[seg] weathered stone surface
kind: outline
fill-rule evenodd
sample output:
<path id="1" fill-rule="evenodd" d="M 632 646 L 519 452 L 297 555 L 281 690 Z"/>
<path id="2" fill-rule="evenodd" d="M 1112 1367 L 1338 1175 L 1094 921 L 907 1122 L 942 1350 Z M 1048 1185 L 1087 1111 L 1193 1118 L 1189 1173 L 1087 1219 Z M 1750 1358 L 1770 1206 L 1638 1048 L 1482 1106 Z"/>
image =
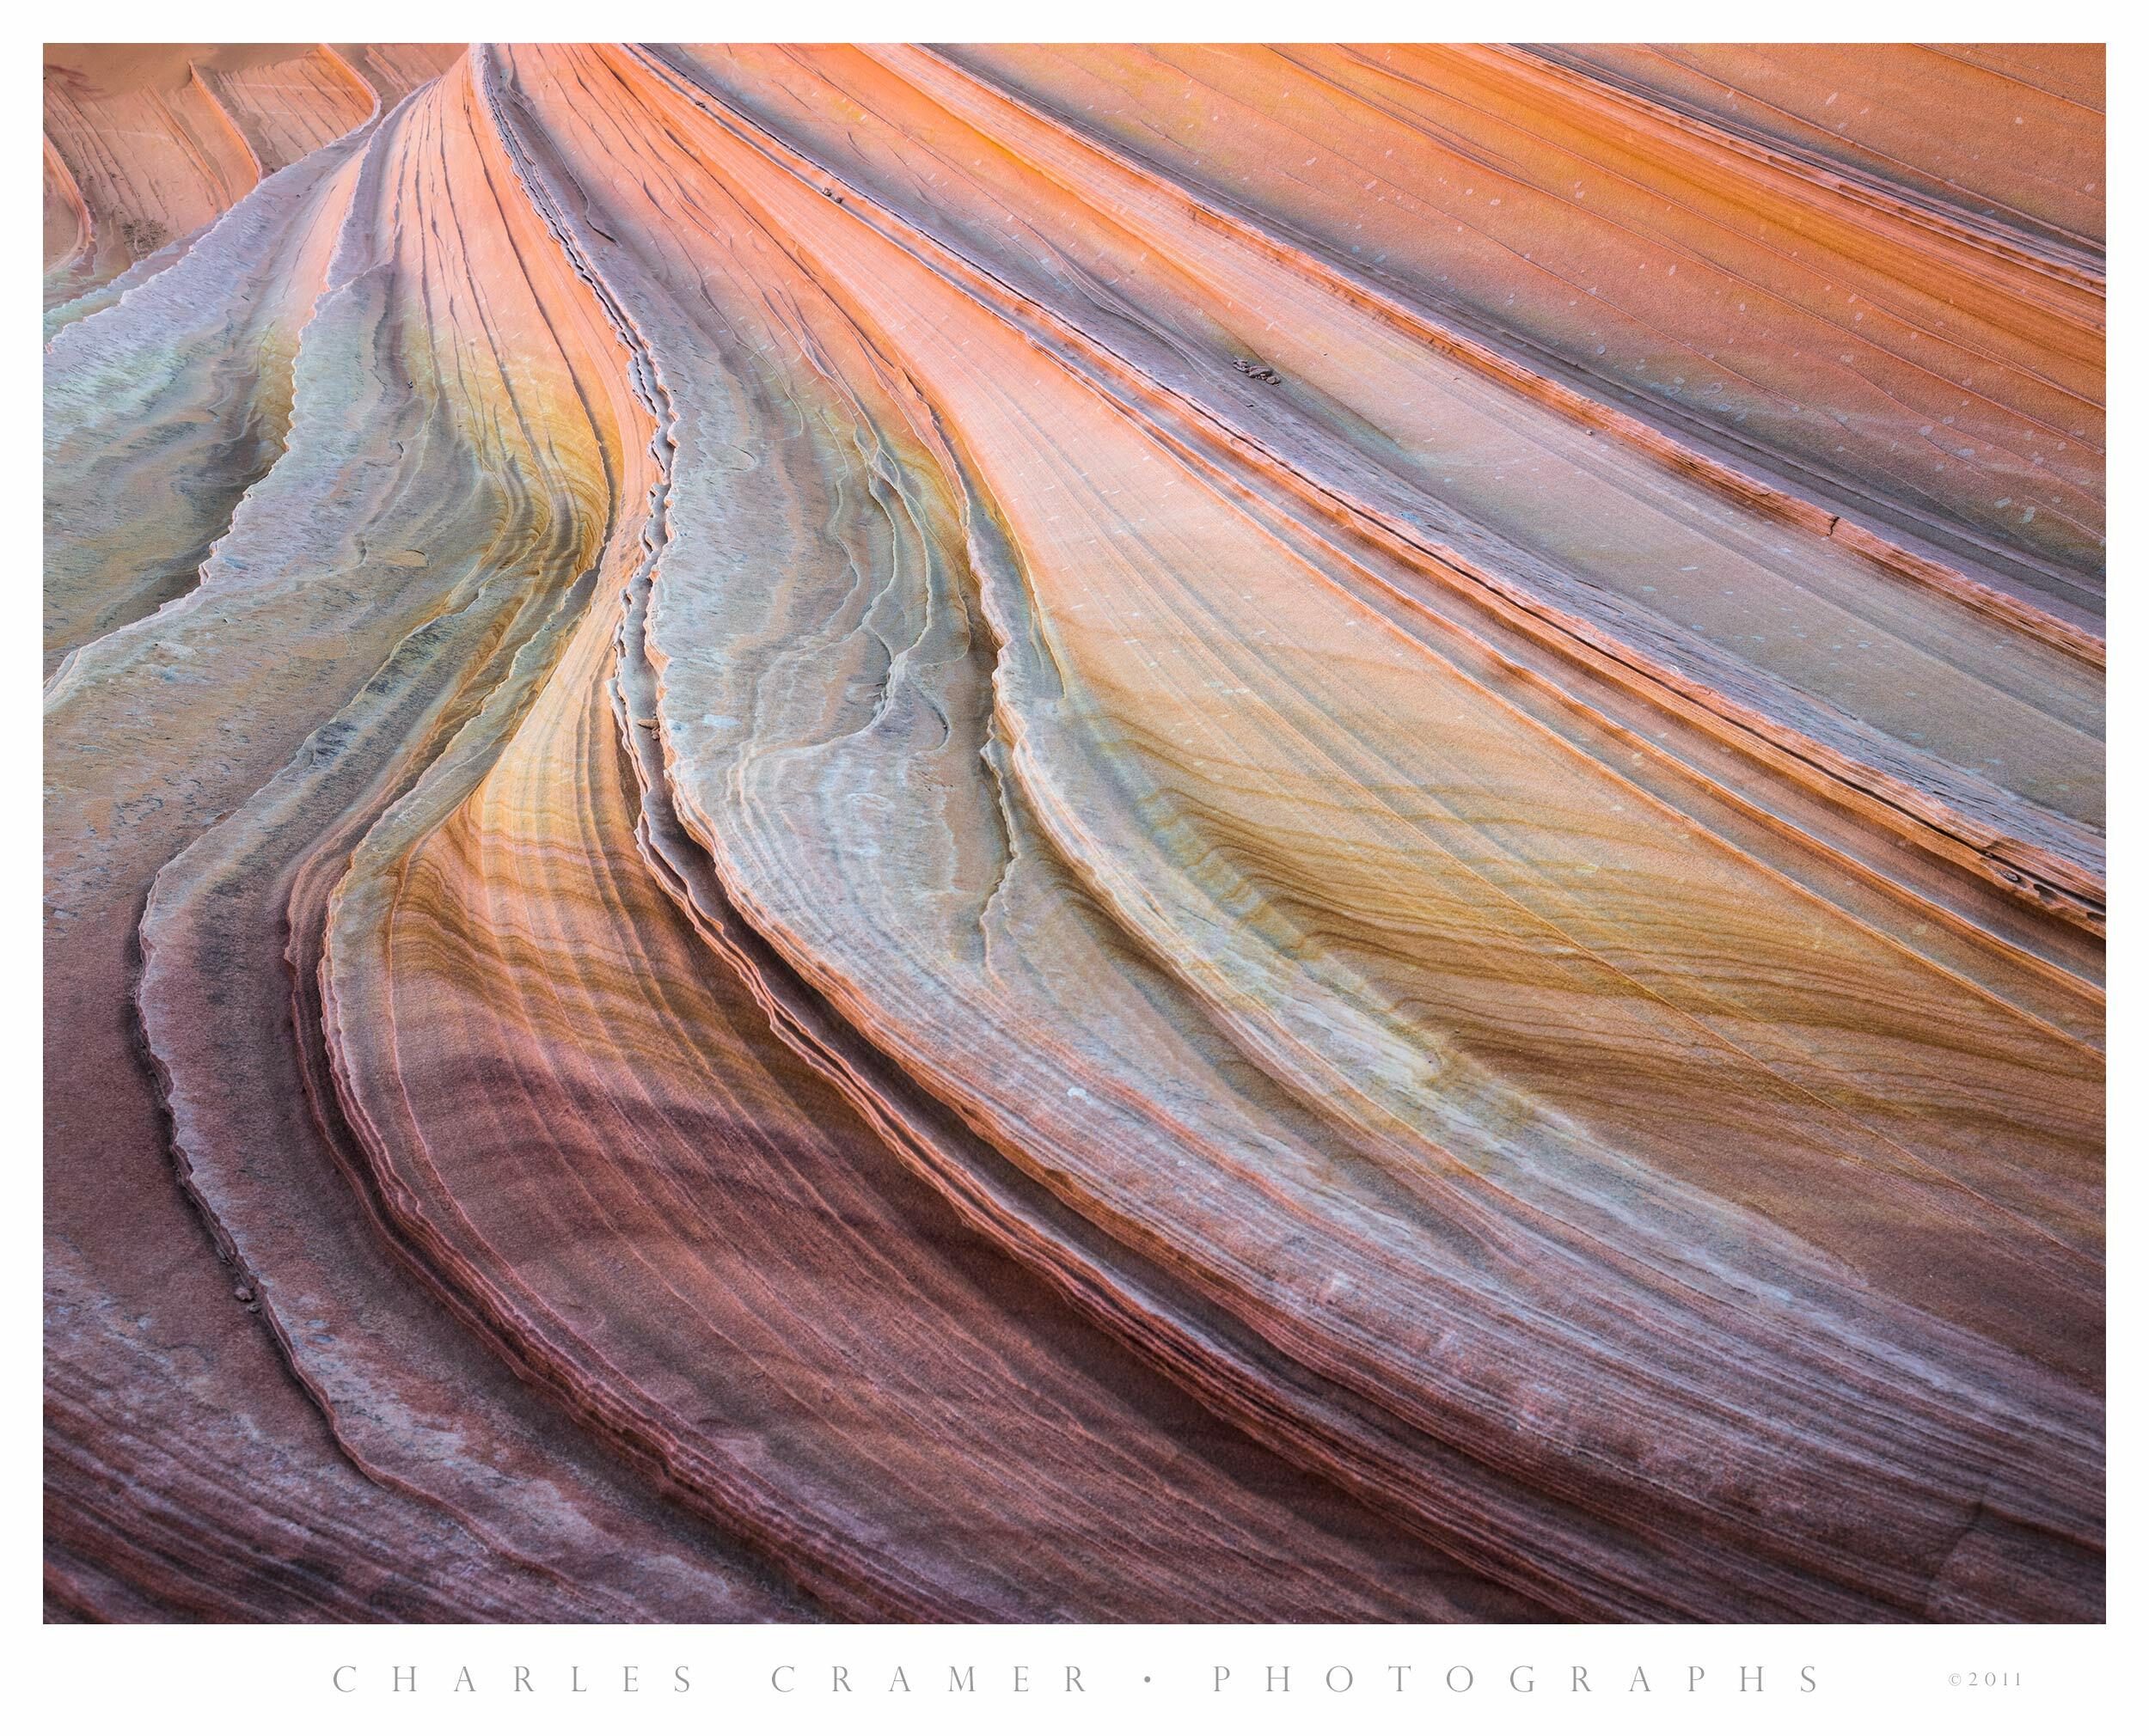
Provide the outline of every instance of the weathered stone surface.
<path id="1" fill-rule="evenodd" d="M 372 46 L 54 53 L 46 156 L 47 265 L 70 282 L 46 356 L 48 1591 L 54 1613 L 120 1619 L 2082 1620 L 2103 1611 L 2103 310 L 2101 61 L 1975 50 L 1883 67 L 1854 50 L 495 48 Z M 211 103 L 244 162 L 154 191 L 190 246 L 120 278 L 109 225 L 150 193 L 82 166 L 149 115 L 179 153 Z M 2021 151 L 1987 174 L 1933 111 L 2023 113 Z"/>

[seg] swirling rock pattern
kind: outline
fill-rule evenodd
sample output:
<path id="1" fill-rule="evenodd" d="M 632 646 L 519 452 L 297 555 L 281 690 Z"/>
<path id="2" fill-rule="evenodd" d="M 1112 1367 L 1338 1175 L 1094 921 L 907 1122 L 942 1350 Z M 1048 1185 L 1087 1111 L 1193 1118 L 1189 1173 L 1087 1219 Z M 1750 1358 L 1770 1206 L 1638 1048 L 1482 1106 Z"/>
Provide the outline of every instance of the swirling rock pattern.
<path id="1" fill-rule="evenodd" d="M 2093 1620 L 2103 1611 L 2103 60 L 2096 50 L 811 48 L 323 46 L 53 52 L 46 127 L 47 1596 L 55 1619 Z"/>

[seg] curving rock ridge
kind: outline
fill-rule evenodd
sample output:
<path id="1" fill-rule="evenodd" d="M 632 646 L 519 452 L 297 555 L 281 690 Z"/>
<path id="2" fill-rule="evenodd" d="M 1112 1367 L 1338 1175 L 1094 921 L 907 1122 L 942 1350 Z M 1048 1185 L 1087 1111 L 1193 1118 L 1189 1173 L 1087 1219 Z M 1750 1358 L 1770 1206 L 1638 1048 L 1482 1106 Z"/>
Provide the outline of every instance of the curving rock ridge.
<path id="1" fill-rule="evenodd" d="M 118 294 L 181 258 L 205 229 L 257 185 L 352 131 L 447 66 L 460 51 L 438 45 L 46 45 L 45 62 L 45 296 L 46 334 L 113 302 Z"/>
<path id="2" fill-rule="evenodd" d="M 2099 615 L 2103 559 L 2103 54 L 2099 47 L 1958 52 L 1912 46 L 1533 50 L 1481 46 L 962 50 L 960 62 L 995 75 L 1053 119 L 1175 175 L 1197 199 L 1299 242 L 1350 275 L 1397 290 L 1547 373 L 1622 403 L 1684 442 L 1715 446 L 1820 502 L 1987 565 L 2048 609 Z"/>
<path id="3" fill-rule="evenodd" d="M 73 152 L 47 128 L 47 256 L 91 285 L 47 349 L 47 1586 L 53 1614 L 121 1619 L 2095 1619 L 2103 1611 L 2103 753 L 2101 72 L 2080 51 L 1949 51 L 1907 82 L 1885 51 L 474 48 L 457 57 L 377 47 L 199 54 L 185 64 L 254 168 L 155 272 L 102 279 L 97 214 L 149 198 L 72 170 L 153 101 L 181 156 L 190 111 L 125 50 L 60 61 Z M 2020 99 L 2023 138 L 2003 172 L 1915 108 Z M 1864 104 L 1832 131 L 1818 82 Z"/>

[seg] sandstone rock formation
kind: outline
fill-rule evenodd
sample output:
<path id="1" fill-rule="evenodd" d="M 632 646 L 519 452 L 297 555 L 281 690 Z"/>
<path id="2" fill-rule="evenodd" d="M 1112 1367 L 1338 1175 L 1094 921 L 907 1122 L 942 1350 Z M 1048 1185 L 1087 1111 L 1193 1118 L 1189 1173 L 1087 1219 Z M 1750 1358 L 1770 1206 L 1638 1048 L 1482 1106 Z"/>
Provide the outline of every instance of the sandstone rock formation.
<path id="1" fill-rule="evenodd" d="M 54 50 L 46 127 L 46 1580 L 55 1619 L 2085 1620 L 2103 1611 L 2103 66 L 2089 49 L 329 47 Z"/>

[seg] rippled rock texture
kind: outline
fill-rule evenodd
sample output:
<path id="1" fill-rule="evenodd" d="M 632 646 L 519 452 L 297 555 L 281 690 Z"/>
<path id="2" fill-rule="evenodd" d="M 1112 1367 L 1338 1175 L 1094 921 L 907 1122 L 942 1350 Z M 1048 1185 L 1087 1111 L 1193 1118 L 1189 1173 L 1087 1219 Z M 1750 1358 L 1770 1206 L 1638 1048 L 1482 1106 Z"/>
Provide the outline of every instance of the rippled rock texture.
<path id="1" fill-rule="evenodd" d="M 52 50 L 46 63 L 46 1589 L 55 1619 L 2085 1619 L 2103 1613 L 2103 55 L 2085 48 L 822 48 L 309 46 Z"/>

